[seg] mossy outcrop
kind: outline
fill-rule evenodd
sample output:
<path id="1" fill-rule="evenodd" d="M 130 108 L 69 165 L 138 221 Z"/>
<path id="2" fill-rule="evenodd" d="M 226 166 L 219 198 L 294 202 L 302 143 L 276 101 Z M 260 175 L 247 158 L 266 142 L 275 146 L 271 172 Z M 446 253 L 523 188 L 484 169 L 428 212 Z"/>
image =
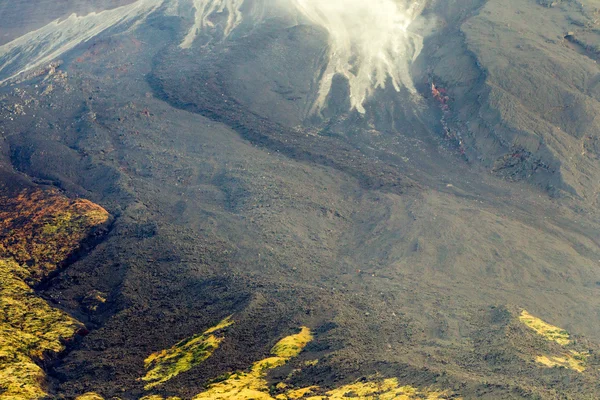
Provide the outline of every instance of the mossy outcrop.
<path id="1" fill-rule="evenodd" d="M 281 397 L 282 400 L 295 399 L 327 400 L 350 399 L 357 399 L 404 400 L 442 400 L 451 398 L 459 400 L 459 398 L 452 396 L 448 391 L 425 390 L 420 390 L 412 386 L 400 384 L 397 378 L 390 378 L 381 380 L 374 379 L 366 382 L 362 381 L 342 386 L 331 390 L 320 396 L 290 397 Z"/>
<path id="2" fill-rule="evenodd" d="M 530 314 L 524 309 L 519 316 L 520 321 L 548 340 L 552 340 L 561 345 L 568 345 L 570 342 L 570 336 L 568 332 L 560 328 L 547 323 L 544 321 Z"/>
<path id="3" fill-rule="evenodd" d="M 44 300 L 37 296 L 27 282 L 38 282 L 66 259 L 95 228 L 109 221 L 109 215 L 103 208 L 85 200 L 70 200 L 55 191 L 34 190 L 21 193 L 15 197 L 0 196 L 0 399 L 23 400 L 39 399 L 47 397 L 44 372 L 39 363 L 49 356 L 62 352 L 68 342 L 83 328 L 82 324 L 64 312 L 52 307 Z"/>
<path id="4" fill-rule="evenodd" d="M 64 350 L 64 342 L 75 335 L 82 327 L 80 323 L 65 313 L 48 305 L 46 301 L 36 296 L 34 292 L 24 281 L 28 276 L 28 271 L 11 259 L 2 259 L 0 263 L 0 381 L 0 399 L 35 399 L 44 397 L 45 393 L 43 386 L 45 375 L 43 369 L 35 362 L 44 358 L 46 353 L 58 353 Z"/>
<path id="5" fill-rule="evenodd" d="M 88 392 L 90 393 L 87 393 L 77 397 L 76 400 L 104 400 L 104 398 L 98 394 L 93 392 Z"/>
<path id="6" fill-rule="evenodd" d="M 408 385 L 402 385 L 397 378 L 372 377 L 331 389 L 326 389 L 316 385 L 304 387 L 294 387 L 283 382 L 276 383 L 267 381 L 267 372 L 284 365 L 299 355 L 313 338 L 311 330 L 306 327 L 301 327 L 298 333 L 283 338 L 272 347 L 270 356 L 255 362 L 248 370 L 226 374 L 209 384 L 206 390 L 193 397 L 193 400 L 337 400 L 345 399 L 364 400 L 372 399 L 393 400 L 428 400 L 461 399 L 448 391 L 442 391 L 432 388 L 421 389 Z M 154 354 L 148 358 L 156 368 L 153 373 L 155 377 L 163 376 L 154 382 L 161 383 L 190 369 L 178 370 L 174 367 L 189 365 L 190 354 L 196 354 L 190 348 L 200 344 L 213 335 L 233 324 L 230 316 L 203 333 L 180 342 L 171 348 Z M 138 400 L 182 400 L 177 397 L 164 397 L 160 395 L 150 394 Z M 97 393 L 88 393 L 77 398 L 77 400 L 104 400 Z M 211 356 L 213 352 L 207 354 L 203 353 L 203 358 L 199 363 Z M 315 359 L 302 365 L 316 365 Z M 224 335 L 218 338 L 219 343 L 225 339 Z M 171 373 L 177 370 L 177 374 Z"/>
<path id="7" fill-rule="evenodd" d="M 230 326 L 234 323 L 230 316 L 218 324 L 202 333 L 181 341 L 169 349 L 154 353 L 145 359 L 145 366 L 148 372 L 141 380 L 148 382 L 144 388 L 148 390 L 159 385 L 205 361 L 217 349 L 224 338 L 220 333 L 226 328 Z"/>
<path id="8" fill-rule="evenodd" d="M 199 394 L 192 399 L 196 400 L 259 399 L 269 400 L 273 399 L 269 391 L 269 387 L 266 377 L 267 372 L 272 369 L 276 368 L 285 364 L 292 358 L 298 355 L 302 350 L 312 339 L 312 335 L 310 329 L 306 327 L 302 327 L 299 333 L 288 336 L 282 339 L 272 348 L 271 352 L 272 356 L 255 362 L 249 370 L 245 372 L 239 371 L 232 374 L 226 379 L 220 382 L 211 384 L 206 391 Z"/>
<path id="9" fill-rule="evenodd" d="M 554 354 L 541 354 L 535 357 L 536 362 L 547 367 L 562 367 L 571 369 L 578 372 L 582 372 L 586 370 L 586 366 L 587 354 L 574 349 L 568 348 L 573 342 L 568 332 L 561 328 L 552 325 L 530 314 L 526 310 L 522 310 L 519 319 L 520 321 L 548 341 L 557 343 L 561 349 Z"/>
<path id="10" fill-rule="evenodd" d="M 3 257 L 12 258 L 21 265 L 27 266 L 30 273 L 29 279 L 36 283 L 52 272 L 56 270 L 65 259 L 80 247 L 81 242 L 88 237 L 97 228 L 107 223 L 110 219 L 109 213 L 101 207 L 85 199 L 69 199 L 56 190 L 25 190 L 15 196 L 0 196 L 0 253 Z"/>

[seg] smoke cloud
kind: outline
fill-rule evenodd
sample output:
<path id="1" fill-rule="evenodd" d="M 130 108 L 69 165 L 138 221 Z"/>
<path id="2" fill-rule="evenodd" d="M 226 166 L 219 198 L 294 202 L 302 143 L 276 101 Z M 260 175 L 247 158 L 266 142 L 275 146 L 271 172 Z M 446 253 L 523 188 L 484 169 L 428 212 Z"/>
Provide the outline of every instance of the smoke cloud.
<path id="1" fill-rule="evenodd" d="M 323 107 L 335 74 L 342 74 L 349 80 L 352 107 L 364 114 L 364 102 L 378 88 L 384 88 L 387 82 L 391 82 L 398 92 L 403 86 L 412 93 L 416 92 L 409 72 L 410 64 L 419 54 L 423 45 L 423 38 L 411 30 L 411 26 L 420 15 L 424 5 L 421 1 L 386 0 L 289 0 L 311 23 L 326 29 L 329 34 L 330 46 L 329 62 L 320 83 L 319 95 L 313 110 L 318 111 Z"/>
<path id="2" fill-rule="evenodd" d="M 423 37 L 417 33 L 415 28 L 425 4 L 424 0 L 255 0 L 194 0 L 196 11 L 195 23 L 181 45 L 182 48 L 189 48 L 201 30 L 214 27 L 210 17 L 218 14 L 227 13 L 228 17 L 226 25 L 221 27 L 225 38 L 249 15 L 242 16 L 241 8 L 250 3 L 249 10 L 258 3 L 265 3 L 274 9 L 285 9 L 289 14 L 300 15 L 299 23 L 313 24 L 326 30 L 329 35 L 329 57 L 328 64 L 319 83 L 319 93 L 312 110 L 316 114 L 324 107 L 326 99 L 331 89 L 333 77 L 337 74 L 341 74 L 347 78 L 350 86 L 352 108 L 364 114 L 364 104 L 377 88 L 384 88 L 390 82 L 397 91 L 405 88 L 412 93 L 416 93 L 409 71 L 411 64 L 423 48 Z"/>
<path id="3" fill-rule="evenodd" d="M 112 27 L 133 22 L 141 22 L 151 13 L 161 9 L 168 14 L 179 14 L 193 6 L 194 22 L 180 44 L 181 48 L 190 50 L 201 32 L 213 30 L 222 39 L 227 38 L 247 18 L 252 24 L 260 23 L 263 18 L 279 15 L 282 10 L 300 24 L 312 24 L 326 30 L 329 35 L 329 52 L 328 63 L 319 81 L 319 92 L 312 111 L 317 114 L 324 106 L 335 75 L 340 73 L 347 78 L 350 86 L 352 108 L 364 114 L 364 103 L 376 90 L 390 84 L 398 91 L 405 88 L 412 93 L 416 93 L 409 71 L 412 62 L 422 49 L 423 38 L 414 30 L 426 0 L 139 0 L 131 5 L 84 16 L 73 15 L 64 20 L 52 23 L 0 47 L 0 82 L 56 58 L 77 45 Z M 216 27 L 215 20 L 221 21 Z"/>
<path id="4" fill-rule="evenodd" d="M 180 45 L 181 48 L 190 48 L 201 31 L 205 29 L 215 27 L 209 18 L 214 14 L 227 12 L 227 21 L 222 33 L 226 38 L 242 21 L 242 15 L 240 8 L 243 4 L 245 0 L 193 0 L 195 11 L 195 21 L 182 43 Z"/>

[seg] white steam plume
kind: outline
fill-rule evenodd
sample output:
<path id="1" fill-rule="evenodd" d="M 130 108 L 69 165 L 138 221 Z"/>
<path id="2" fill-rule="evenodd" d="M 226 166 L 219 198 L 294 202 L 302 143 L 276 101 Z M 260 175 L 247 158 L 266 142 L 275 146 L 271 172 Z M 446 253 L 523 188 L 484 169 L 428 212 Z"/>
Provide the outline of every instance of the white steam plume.
<path id="1" fill-rule="evenodd" d="M 139 0 L 129 5 L 84 16 L 72 15 L 64 20 L 58 20 L 0 47 L 0 83 L 10 78 L 54 59 L 83 42 L 112 27 L 129 23 L 140 23 L 151 13 L 165 5 L 164 12 L 169 15 L 181 15 L 184 10 L 190 10 L 181 4 L 193 5 L 194 11 L 194 22 L 179 47 L 186 49 L 190 48 L 201 32 L 215 27 L 215 18 L 226 19 L 221 25 L 218 33 L 222 39 L 227 37 L 246 19 L 255 24 L 260 23 L 266 13 L 276 16 L 282 11 L 293 19 L 301 15 L 303 24 L 307 22 L 326 29 L 329 35 L 329 59 L 319 85 L 319 92 L 312 111 L 318 114 L 325 105 L 335 74 L 343 74 L 349 81 L 352 108 L 364 114 L 364 104 L 377 88 L 384 88 L 389 81 L 398 92 L 404 87 L 414 94 L 415 90 L 409 71 L 410 65 L 422 48 L 422 37 L 412 30 L 423 9 L 425 0 Z"/>
<path id="2" fill-rule="evenodd" d="M 210 20 L 211 16 L 216 13 L 227 13 L 227 22 L 224 28 L 223 34 L 226 38 L 242 21 L 242 15 L 240 8 L 245 0 L 193 0 L 193 4 L 195 9 L 195 21 L 182 43 L 180 45 L 181 48 L 190 48 L 200 32 L 208 27 L 211 28 L 215 25 Z"/>
<path id="3" fill-rule="evenodd" d="M 413 93 L 416 92 L 409 70 L 411 62 L 417 57 L 423 46 L 423 38 L 410 30 L 411 25 L 420 15 L 424 6 L 421 1 L 397 0 L 291 0 L 295 7 L 314 24 L 323 28 L 329 33 L 330 47 L 329 62 L 320 83 L 319 95 L 313 109 L 316 113 L 323 108 L 335 74 L 342 74 L 349 80 L 352 108 L 364 113 L 364 102 L 378 88 L 384 88 L 389 79 L 398 92 L 403 86 Z"/>
<path id="4" fill-rule="evenodd" d="M 243 17 L 240 9 L 246 3 L 268 3 L 274 14 L 276 8 L 281 8 L 292 14 L 301 14 L 305 21 L 323 28 L 329 33 L 330 51 L 328 64 L 320 81 L 319 92 L 312 111 L 319 112 L 325 105 L 335 74 L 342 74 L 349 80 L 352 108 L 364 113 L 364 104 L 377 88 L 384 88 L 389 81 L 398 92 L 403 86 L 412 93 L 416 92 L 409 71 L 411 63 L 419 54 L 423 45 L 423 38 L 411 29 L 413 24 L 419 17 L 424 7 L 425 0 L 233 0 L 193 0 L 196 11 L 195 22 L 180 47 L 189 49 L 200 31 L 214 26 L 210 19 L 219 13 L 226 13 L 227 21 L 223 28 L 223 38 L 227 36 L 241 24 Z"/>

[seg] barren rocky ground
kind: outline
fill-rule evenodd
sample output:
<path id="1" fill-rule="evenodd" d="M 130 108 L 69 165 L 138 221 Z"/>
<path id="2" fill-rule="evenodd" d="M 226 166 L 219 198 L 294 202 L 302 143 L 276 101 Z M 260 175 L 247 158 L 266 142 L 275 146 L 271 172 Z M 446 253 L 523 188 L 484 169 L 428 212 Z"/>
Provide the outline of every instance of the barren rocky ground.
<path id="1" fill-rule="evenodd" d="M 353 91 L 361 85 L 361 53 L 350 58 L 355 67 L 328 75 L 338 25 L 319 25 L 303 7 L 289 11 L 285 1 L 8 2 L 0 0 L 0 153 L 1 216 L 17 218 L 17 225 L 0 225 L 2 258 L 33 270 L 42 264 L 16 251 L 36 245 L 30 226 L 35 216 L 57 220 L 55 208 L 43 212 L 27 201 L 15 212 L 22 191 L 41 190 L 105 209 L 110 218 L 100 234 L 69 236 L 69 254 L 47 260 L 39 281 L 22 279 L 40 301 L 86 329 L 74 339 L 61 330 L 64 348 L 28 355 L 44 371 L 40 390 L 21 398 L 108 399 L 218 398 L 249 399 L 409 398 L 470 399 L 595 399 L 600 397 L 600 215 L 598 211 L 600 186 L 600 5 L 599 1 L 461 0 L 426 2 L 415 21 L 423 48 L 407 66 L 414 88 L 394 82 L 394 69 L 385 70 L 383 84 L 369 88 L 364 102 L 355 107 Z M 1 324 L 25 332 L 17 320 L 6 317 L 13 297 L 7 285 L 0 287 Z M 0 353 L 0 398 L 16 398 L 2 377 L 15 371 L 11 358 Z M 411 2 L 378 0 L 369 7 L 402 6 Z M 324 78 L 330 76 L 330 88 L 319 104 Z M 406 50 L 419 43 L 408 34 Z"/>

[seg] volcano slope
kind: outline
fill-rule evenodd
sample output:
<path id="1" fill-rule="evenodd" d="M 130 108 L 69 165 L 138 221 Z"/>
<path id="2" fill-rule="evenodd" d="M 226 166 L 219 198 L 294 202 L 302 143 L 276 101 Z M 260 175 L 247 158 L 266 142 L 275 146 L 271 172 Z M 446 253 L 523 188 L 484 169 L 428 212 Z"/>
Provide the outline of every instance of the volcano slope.
<path id="1" fill-rule="evenodd" d="M 0 176 L 8 199 L 1 211 L 8 215 L 23 189 L 39 188 L 100 205 L 113 217 L 106 233 L 37 282 L 26 282 L 33 292 L 73 327 L 85 325 L 86 335 L 68 343 L 58 356 L 31 355 L 44 374 L 37 377 L 43 390 L 23 394 L 23 398 L 108 399 L 281 399 L 402 398 L 477 399 L 594 399 L 600 397 L 600 304 L 599 138 L 598 2 L 511 0 L 429 2 L 421 12 L 422 33 L 429 32 L 409 66 L 416 93 L 387 76 L 357 109 L 350 98 L 360 68 L 335 70 L 321 106 L 317 106 L 332 56 L 332 32 L 309 18 L 301 10 L 276 1 L 138 1 L 91 16 L 45 28 L 0 48 L 0 92 Z M 10 342 L 0 352 L 2 372 L 10 371 Z M 15 398 L 8 386 L 0 386 L 0 398 Z M 102 16 L 122 15 L 111 26 Z M 4 319 L 15 306 L 3 303 Z M 36 244 L 31 234 L 18 243 Z M 5 273 L 19 276 L 16 266 Z"/>

